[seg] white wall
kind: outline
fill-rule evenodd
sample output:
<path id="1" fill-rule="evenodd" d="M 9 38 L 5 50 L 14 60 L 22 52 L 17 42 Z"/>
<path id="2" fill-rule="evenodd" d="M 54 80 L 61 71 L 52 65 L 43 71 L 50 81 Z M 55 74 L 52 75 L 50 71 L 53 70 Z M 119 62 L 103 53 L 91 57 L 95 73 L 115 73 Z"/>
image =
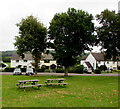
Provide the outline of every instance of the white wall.
<path id="1" fill-rule="evenodd" d="M 100 63 L 98 62 L 97 61 L 99 68 L 100 66 L 105 64 L 106 66 L 108 69 L 112 69 L 110 68 L 117 70 L 117 62 L 111 61 L 105 61 L 105 62 L 104 64 L 104 61 L 100 61 Z"/>
<path id="2" fill-rule="evenodd" d="M 50 62 L 48 63 L 44 63 L 44 59 L 43 61 L 40 61 L 40 66 L 44 65 L 49 66 L 53 64 L 55 64 L 57 67 L 57 64 L 55 60 L 50 60 Z"/>
<path id="3" fill-rule="evenodd" d="M 26 67 L 31 66 L 32 66 L 31 63 L 35 62 L 32 60 L 27 60 L 27 62 L 24 62 L 24 60 L 19 60 L 19 62 L 16 62 L 16 60 L 11 60 L 11 67 L 17 67 L 18 65 L 22 65 L 22 68 L 24 66 L 28 66 Z M 50 62 L 48 63 L 44 63 L 44 61 L 40 61 L 40 66 L 44 65 L 49 66 L 53 64 L 55 64 L 57 67 L 57 64 L 55 60 L 50 60 Z"/>
<path id="4" fill-rule="evenodd" d="M 19 60 L 19 62 L 16 62 L 16 60 L 11 60 L 11 67 L 17 67 L 18 65 L 22 65 L 22 67 L 25 66 L 31 66 L 30 62 L 31 63 L 34 61 L 30 60 L 27 60 L 27 62 L 24 62 L 24 60 Z"/>
<path id="5" fill-rule="evenodd" d="M 92 54 L 90 53 L 86 59 L 86 62 L 88 62 L 92 65 L 93 69 L 96 69 L 96 61 Z"/>

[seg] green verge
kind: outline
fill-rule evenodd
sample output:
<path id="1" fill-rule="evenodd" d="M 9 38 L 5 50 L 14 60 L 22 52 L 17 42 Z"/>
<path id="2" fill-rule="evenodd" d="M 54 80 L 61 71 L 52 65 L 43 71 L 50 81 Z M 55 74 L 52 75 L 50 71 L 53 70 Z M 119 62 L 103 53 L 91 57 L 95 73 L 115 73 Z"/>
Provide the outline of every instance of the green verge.
<path id="1" fill-rule="evenodd" d="M 36 77 L 32 76 L 24 76 L 26 75 L 19 76 L 7 75 L 3 75 L 2 78 L 2 106 L 5 107 L 118 107 L 118 92 L 119 94 L 118 87 L 118 77 L 106 76 L 75 76 L 65 77 L 67 83 L 69 84 L 66 86 L 45 86 L 47 85 L 42 86 L 38 91 L 37 87 L 35 88 L 26 88 L 26 92 L 22 89 L 17 88 L 15 85 L 17 82 L 17 80 L 37 79 L 39 79 L 41 84 L 45 84 L 46 79 L 53 78 L 64 78 L 64 77 L 58 76 L 40 76 Z"/>

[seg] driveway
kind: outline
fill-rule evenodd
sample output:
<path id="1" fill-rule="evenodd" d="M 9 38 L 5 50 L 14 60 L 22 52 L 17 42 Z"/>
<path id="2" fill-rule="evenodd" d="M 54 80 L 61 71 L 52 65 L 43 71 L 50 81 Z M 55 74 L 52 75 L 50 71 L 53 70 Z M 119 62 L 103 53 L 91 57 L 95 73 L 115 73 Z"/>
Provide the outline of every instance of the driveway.
<path id="1" fill-rule="evenodd" d="M 68 73 L 69 76 L 120 76 L 120 74 L 113 74 L 115 73 L 111 74 L 112 73 L 106 74 L 82 74 L 72 73 Z M 64 73 L 39 73 L 39 72 L 36 74 L 40 75 L 53 76 L 64 76 Z M 0 75 L 13 75 L 13 73 L 11 72 L 0 72 Z M 25 75 L 25 73 L 21 73 L 24 75 Z"/>

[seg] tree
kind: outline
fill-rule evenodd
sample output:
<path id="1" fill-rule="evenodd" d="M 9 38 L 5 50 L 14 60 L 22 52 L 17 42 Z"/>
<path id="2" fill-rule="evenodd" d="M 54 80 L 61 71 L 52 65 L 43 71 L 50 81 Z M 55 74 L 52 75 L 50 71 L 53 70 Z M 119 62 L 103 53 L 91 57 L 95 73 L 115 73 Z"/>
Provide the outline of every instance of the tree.
<path id="1" fill-rule="evenodd" d="M 39 62 L 40 62 L 42 52 L 43 52 L 45 48 L 46 50 L 46 44 L 47 38 L 46 40 L 47 30 L 45 26 L 44 28 L 44 25 L 37 20 L 38 19 L 32 16 L 28 16 L 26 19 L 22 19 L 20 23 L 17 24 L 17 25 L 19 28 L 19 36 L 16 36 L 15 39 L 16 42 L 14 44 L 17 49 L 17 53 L 22 56 L 23 59 L 24 57 L 24 53 L 29 52 L 31 53 L 33 58 L 35 62 L 34 67 L 35 65 L 35 69 L 37 72 Z"/>
<path id="2" fill-rule="evenodd" d="M 97 27 L 97 33 L 99 46 L 100 45 L 103 47 L 101 48 L 105 50 L 105 52 L 106 58 L 113 59 L 113 60 L 117 60 L 117 56 L 119 56 L 120 54 L 120 14 L 116 14 L 115 11 L 110 11 L 107 9 L 103 11 L 102 10 L 101 14 L 97 15 L 96 17 L 100 25 L 101 26 Z"/>
<path id="3" fill-rule="evenodd" d="M 81 54 L 85 51 L 83 50 L 90 50 L 89 45 L 93 45 L 94 40 L 95 38 L 93 34 L 94 30 L 94 24 L 92 23 L 93 17 L 90 13 L 89 15 L 88 13 L 81 10 L 77 10 L 73 8 L 69 8 L 67 12 L 61 13 L 59 13 L 55 14 L 51 22 L 50 21 L 49 32 L 49 37 L 51 41 L 52 39 L 53 44 L 52 48 L 55 49 L 55 53 L 54 56 L 59 64 L 65 67 L 65 76 L 69 75 L 68 74 L 67 72 L 69 67 L 75 65 L 75 64 L 77 60 L 77 56 Z"/>

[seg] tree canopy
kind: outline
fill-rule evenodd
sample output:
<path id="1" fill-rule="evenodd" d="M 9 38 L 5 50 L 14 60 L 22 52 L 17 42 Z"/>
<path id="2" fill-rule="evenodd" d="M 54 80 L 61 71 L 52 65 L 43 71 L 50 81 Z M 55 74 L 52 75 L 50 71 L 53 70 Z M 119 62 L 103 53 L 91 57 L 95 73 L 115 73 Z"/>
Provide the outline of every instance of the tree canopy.
<path id="1" fill-rule="evenodd" d="M 38 63 L 39 63 L 41 58 L 41 54 L 44 50 L 45 48 L 46 50 L 46 43 L 47 39 L 46 37 L 47 33 L 47 29 L 46 28 L 43 24 L 38 21 L 38 19 L 32 16 L 28 16 L 26 19 L 22 19 L 20 23 L 17 24 L 17 25 L 19 28 L 19 36 L 16 36 L 15 39 L 16 42 L 14 44 L 17 49 L 17 52 L 20 56 L 21 54 L 23 58 L 24 56 L 23 54 L 27 52 L 30 52 L 32 55 L 35 61 L 35 67 L 36 71 L 38 67 Z"/>
<path id="2" fill-rule="evenodd" d="M 115 60 L 118 58 L 116 57 L 120 55 L 120 14 L 116 14 L 115 11 L 110 11 L 107 9 L 103 11 L 102 10 L 101 14 L 97 15 L 96 17 L 100 25 L 97 29 L 97 33 L 99 45 L 101 45 L 104 50 L 105 48 L 105 53 L 107 58 Z"/>
<path id="3" fill-rule="evenodd" d="M 49 33 L 49 37 L 52 41 L 53 39 L 53 44 L 52 48 L 56 49 L 55 50 L 55 54 L 54 57 L 56 58 L 58 63 L 65 67 L 66 69 L 70 66 L 74 65 L 76 62 L 78 54 L 79 55 L 83 53 L 85 49 L 86 50 L 90 50 L 90 45 L 94 45 L 95 36 L 93 35 L 94 31 L 94 23 L 92 22 L 93 18 L 94 17 L 90 14 L 86 12 L 81 10 L 77 10 L 73 8 L 69 8 L 67 12 L 61 13 L 59 13 L 55 14 L 51 22 L 50 21 Z M 64 74 L 67 75 L 67 73 Z"/>

